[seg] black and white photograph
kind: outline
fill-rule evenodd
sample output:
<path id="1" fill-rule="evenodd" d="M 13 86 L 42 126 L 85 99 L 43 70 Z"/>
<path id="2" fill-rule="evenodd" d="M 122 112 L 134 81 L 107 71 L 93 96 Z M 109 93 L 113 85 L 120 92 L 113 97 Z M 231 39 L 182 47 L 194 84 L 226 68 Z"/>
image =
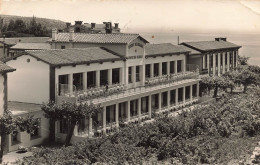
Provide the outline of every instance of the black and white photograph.
<path id="1" fill-rule="evenodd" d="M 0 164 L 7 165 L 166 165 L 198 164 L 245 165 L 260 164 L 260 0 L 0 0 Z"/>

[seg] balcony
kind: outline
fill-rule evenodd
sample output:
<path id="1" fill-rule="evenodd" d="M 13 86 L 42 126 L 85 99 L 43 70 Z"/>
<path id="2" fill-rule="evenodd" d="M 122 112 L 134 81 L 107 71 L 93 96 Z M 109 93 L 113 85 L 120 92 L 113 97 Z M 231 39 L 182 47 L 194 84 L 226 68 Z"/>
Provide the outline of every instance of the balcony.
<path id="1" fill-rule="evenodd" d="M 184 72 L 186 73 L 181 73 L 169 75 L 165 75 L 157 77 L 146 79 L 145 84 L 144 86 L 141 86 L 133 88 L 128 88 L 126 85 L 122 84 L 114 84 L 110 86 L 104 86 L 96 88 L 92 88 L 85 90 L 76 90 L 76 89 L 75 85 L 73 88 L 73 92 L 69 93 L 69 88 L 70 88 L 68 84 L 60 84 L 60 94 L 57 98 L 57 102 L 67 101 L 76 102 L 82 101 L 91 102 L 95 104 L 97 104 L 122 98 L 140 94 L 174 86 L 178 84 L 187 83 L 194 80 L 199 78 L 199 73 L 197 72 Z"/>

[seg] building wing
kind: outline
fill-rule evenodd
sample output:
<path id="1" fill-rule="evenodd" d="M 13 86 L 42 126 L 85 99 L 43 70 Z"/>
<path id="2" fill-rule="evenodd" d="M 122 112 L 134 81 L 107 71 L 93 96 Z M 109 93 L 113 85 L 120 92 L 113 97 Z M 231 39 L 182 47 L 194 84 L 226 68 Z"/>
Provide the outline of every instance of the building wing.
<path id="1" fill-rule="evenodd" d="M 3 73 L 12 72 L 16 70 L 16 69 L 13 68 L 5 64 L 0 61 L 0 73 L 2 74 Z"/>

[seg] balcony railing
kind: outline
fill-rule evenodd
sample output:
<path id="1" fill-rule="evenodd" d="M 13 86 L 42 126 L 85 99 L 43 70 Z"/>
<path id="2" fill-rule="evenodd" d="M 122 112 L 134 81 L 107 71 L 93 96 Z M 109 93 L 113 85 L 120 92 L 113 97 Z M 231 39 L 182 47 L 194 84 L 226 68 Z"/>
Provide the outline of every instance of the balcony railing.
<path id="1" fill-rule="evenodd" d="M 107 87 L 105 86 L 97 88 L 92 88 L 85 90 L 73 90 L 73 92 L 67 92 L 70 90 L 66 90 L 62 92 L 60 92 L 60 96 L 64 96 L 66 98 L 70 97 L 72 98 L 76 98 L 77 101 L 90 101 L 94 103 L 101 103 L 101 102 L 129 96 L 147 92 L 150 91 L 165 88 L 179 82 L 191 79 L 195 79 L 199 78 L 199 73 L 197 72 L 186 72 L 184 73 L 180 73 L 175 75 L 165 76 L 156 77 L 148 79 L 146 81 L 145 85 L 143 86 L 136 87 L 131 89 L 126 86 L 122 84 L 115 84 Z M 65 86 L 68 86 L 67 83 Z M 63 88 L 66 89 L 65 87 Z"/>

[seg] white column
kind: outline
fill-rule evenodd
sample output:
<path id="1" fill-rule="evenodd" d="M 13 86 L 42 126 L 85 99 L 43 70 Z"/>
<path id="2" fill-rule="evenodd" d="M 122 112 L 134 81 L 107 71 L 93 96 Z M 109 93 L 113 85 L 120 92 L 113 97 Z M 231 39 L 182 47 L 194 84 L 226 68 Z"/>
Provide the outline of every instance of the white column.
<path id="1" fill-rule="evenodd" d="M 97 70 L 96 73 L 96 87 L 100 87 L 100 70 Z"/>
<path id="2" fill-rule="evenodd" d="M 92 122 L 93 124 L 92 119 L 92 117 L 89 117 L 89 137 L 92 137 L 93 136 L 92 127 Z"/>
<path id="3" fill-rule="evenodd" d="M 158 111 L 161 111 L 161 93 L 159 91 L 158 96 L 158 103 L 159 101 L 158 107 Z"/>
<path id="4" fill-rule="evenodd" d="M 231 70 L 230 69 L 230 52 L 227 52 L 227 71 Z"/>
<path id="5" fill-rule="evenodd" d="M 183 62 L 183 67 L 182 72 L 186 72 L 186 55 L 185 58 L 184 57 L 182 64 Z"/>
<path id="6" fill-rule="evenodd" d="M 183 104 L 185 104 L 185 93 L 186 87 L 184 85 L 183 90 Z"/>
<path id="7" fill-rule="evenodd" d="M 151 114 L 152 108 L 151 109 L 152 102 L 151 95 L 149 95 L 148 98 L 149 102 L 148 100 L 148 117 L 151 118 Z"/>
<path id="8" fill-rule="evenodd" d="M 174 62 L 174 73 L 177 74 L 177 64 L 178 64 L 177 60 L 175 61 Z"/>
<path id="9" fill-rule="evenodd" d="M 221 60 L 220 55 L 222 54 L 218 53 L 218 74 L 217 72 L 218 76 L 220 76 L 220 72 L 221 66 L 220 68 L 221 64 Z"/>
<path id="10" fill-rule="evenodd" d="M 150 65 L 150 76 L 151 78 L 154 77 L 154 64 L 152 62 Z"/>
<path id="11" fill-rule="evenodd" d="M 225 62 L 226 54 L 225 51 L 222 55 L 223 61 L 222 65 L 222 69 L 223 75 L 225 73 L 225 69 L 226 67 Z"/>
<path id="12" fill-rule="evenodd" d="M 127 122 L 131 121 L 130 120 L 130 114 L 131 116 L 130 111 L 130 99 L 127 103 Z"/>
<path id="13" fill-rule="evenodd" d="M 193 89 L 192 86 L 194 85 L 190 85 L 190 101 L 192 101 L 192 93 Z"/>
<path id="14" fill-rule="evenodd" d="M 167 103 L 169 109 L 170 106 L 170 89 L 167 93 Z"/>
<path id="15" fill-rule="evenodd" d="M 213 74 L 215 77 L 216 73 L 216 56 L 214 52 L 213 54 Z"/>
<path id="16" fill-rule="evenodd" d="M 178 88 L 176 88 L 175 93 L 175 104 L 178 105 Z"/>
<path id="17" fill-rule="evenodd" d="M 73 93 L 73 74 L 69 74 L 68 77 L 68 84 L 69 88 L 68 86 L 69 90 L 70 95 L 74 94 Z"/>
<path id="18" fill-rule="evenodd" d="M 139 97 L 138 100 L 138 117 L 140 120 L 141 114 L 141 97 Z"/>
<path id="19" fill-rule="evenodd" d="M 136 66 L 133 66 L 131 67 L 132 71 L 132 79 L 134 85 L 136 82 Z"/>
<path id="20" fill-rule="evenodd" d="M 162 76 L 162 62 L 159 62 L 159 76 Z"/>
<path id="21" fill-rule="evenodd" d="M 141 84 L 144 85 L 145 85 L 145 64 L 144 64 L 140 66 L 140 76 Z"/>
<path id="22" fill-rule="evenodd" d="M 119 111 L 118 107 L 119 105 L 117 102 L 115 105 L 115 117 L 116 127 L 119 127 Z"/>
<path id="23" fill-rule="evenodd" d="M 170 75 L 170 61 L 168 61 L 167 64 L 167 75 Z"/>
<path id="24" fill-rule="evenodd" d="M 106 133 L 106 106 L 104 106 L 103 109 L 103 132 Z"/>
<path id="25" fill-rule="evenodd" d="M 126 80 L 124 82 L 127 87 L 128 87 L 128 82 L 129 84 L 128 79 L 128 69 L 130 68 L 126 67 L 125 66 L 124 73 L 125 73 L 123 78 Z M 126 64 L 126 66 L 127 66 L 127 65 Z"/>
<path id="26" fill-rule="evenodd" d="M 208 73 L 210 73 L 210 54 L 207 54 L 207 65 Z"/>
<path id="27" fill-rule="evenodd" d="M 202 58 L 202 69 L 205 69 L 205 55 L 203 55 Z"/>
<path id="28" fill-rule="evenodd" d="M 238 65 L 238 50 L 236 50 L 236 56 L 235 67 L 239 66 Z"/>
<path id="29" fill-rule="evenodd" d="M 83 72 L 83 90 L 86 90 L 87 88 L 87 72 Z"/>
<path id="30" fill-rule="evenodd" d="M 108 69 L 108 84 L 111 85 L 112 85 L 112 69 Z"/>

